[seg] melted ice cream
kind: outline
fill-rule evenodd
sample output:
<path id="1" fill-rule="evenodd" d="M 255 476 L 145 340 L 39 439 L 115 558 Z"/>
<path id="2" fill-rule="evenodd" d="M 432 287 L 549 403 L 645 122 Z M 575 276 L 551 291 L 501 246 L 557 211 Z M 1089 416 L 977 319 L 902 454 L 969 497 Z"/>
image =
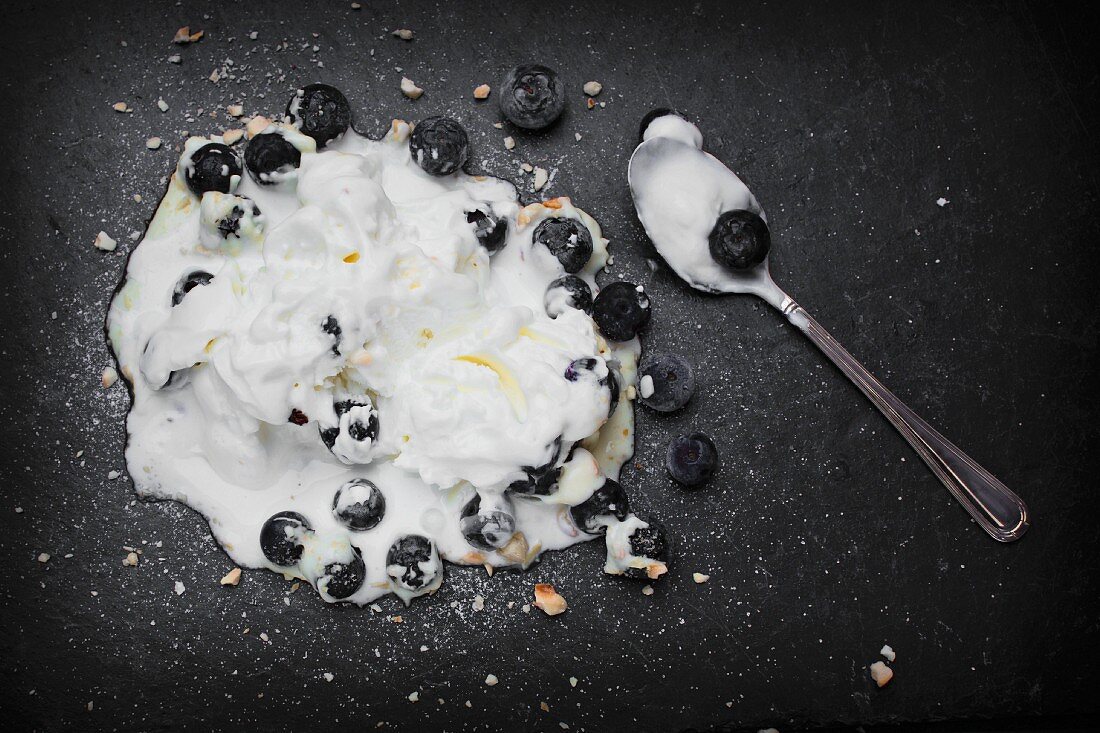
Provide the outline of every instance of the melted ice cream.
<path id="1" fill-rule="evenodd" d="M 585 500 L 633 454 L 633 412 L 625 389 L 634 382 L 639 342 L 608 345 L 584 311 L 562 307 L 550 318 L 543 304 L 547 285 L 565 272 L 547 248 L 531 244 L 534 227 L 546 217 L 575 217 L 593 234 L 594 254 L 580 275 L 596 293 L 594 274 L 607 261 L 607 243 L 595 221 L 565 198 L 519 208 L 513 186 L 501 180 L 458 173 L 443 178 L 426 175 L 409 157 L 407 124 L 396 120 L 386 138 L 377 142 L 350 132 L 320 153 L 303 143 L 300 169 L 271 186 L 259 186 L 245 173 L 230 192 L 194 196 L 183 179 L 191 154 L 210 140 L 192 137 L 145 236 L 130 258 L 125 281 L 110 306 L 107 332 L 122 371 L 134 389 L 126 461 L 140 493 L 182 501 L 208 517 L 213 534 L 236 562 L 307 579 L 328 601 L 332 568 L 362 555 L 367 579 L 347 600 L 362 604 L 391 591 L 407 600 L 439 587 L 441 559 L 463 564 L 528 565 L 542 552 L 593 538 L 574 527 L 568 508 Z M 531 467 L 564 463 L 557 491 L 545 497 L 513 497 L 516 533 L 500 550 L 476 549 L 462 536 L 458 513 L 476 493 L 490 504 Z M 367 479 L 381 489 L 386 503 L 383 519 L 368 531 L 351 531 L 334 517 L 334 492 L 351 479 Z M 258 538 L 266 519 L 283 510 L 304 515 L 313 531 L 301 537 L 302 557 L 293 567 L 277 566 L 264 557 Z M 433 581 L 414 591 L 397 581 L 409 568 L 387 564 L 387 549 L 406 534 L 433 539 L 432 555 L 417 565 Z M 564 379 L 571 361 L 588 357 L 619 368 L 621 400 L 609 420 L 609 390 L 594 379 Z M 476 208 L 508 220 L 508 243 L 491 258 L 479 244 L 465 214 Z M 197 270 L 214 276 L 176 297 L 181 282 Z M 352 428 L 377 419 L 377 435 L 358 440 Z M 319 435 L 336 435 L 329 449 Z"/>

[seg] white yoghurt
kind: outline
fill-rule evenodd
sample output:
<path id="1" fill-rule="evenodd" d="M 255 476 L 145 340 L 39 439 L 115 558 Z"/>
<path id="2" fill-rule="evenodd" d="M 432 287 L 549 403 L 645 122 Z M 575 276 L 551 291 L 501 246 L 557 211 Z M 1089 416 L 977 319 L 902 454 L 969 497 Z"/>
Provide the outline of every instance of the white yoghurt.
<path id="1" fill-rule="evenodd" d="M 258 186 L 247 173 L 234 181 L 233 193 L 194 196 L 183 179 L 192 153 L 210 140 L 192 137 L 145 236 L 129 258 L 125 281 L 110 305 L 107 333 L 123 374 L 133 386 L 126 459 L 139 493 L 182 501 L 208 518 L 214 536 L 236 562 L 307 579 L 329 601 L 327 567 L 363 555 L 367 581 L 347 600 L 361 605 L 392 591 L 407 601 L 440 586 L 443 559 L 454 563 L 528 566 L 541 552 L 593 538 L 574 527 L 568 508 L 582 502 L 633 455 L 633 409 L 625 394 L 635 379 L 639 342 L 608 345 L 585 312 L 561 306 L 549 317 L 544 302 L 547 285 L 565 272 L 546 247 L 532 245 L 532 231 L 544 217 L 575 217 L 591 231 L 595 253 L 579 275 L 597 292 L 594 275 L 607 261 L 607 243 L 595 221 L 565 198 L 519 208 L 515 188 L 502 180 L 459 173 L 441 178 L 426 175 L 409 156 L 407 123 L 395 121 L 385 139 L 375 142 L 351 131 L 319 153 L 303 142 L 301 165 L 273 186 Z M 459 511 L 477 491 L 487 501 L 499 500 L 509 483 L 525 477 L 523 469 L 552 461 L 557 439 L 567 448 L 579 442 L 552 496 L 513 498 L 516 532 L 507 546 L 492 552 L 471 547 L 459 530 Z M 264 521 L 281 510 L 299 512 L 311 523 L 301 561 L 289 569 L 266 559 L 257 540 Z M 355 477 L 371 480 L 384 493 L 386 514 L 370 531 L 350 531 L 332 515 L 334 492 Z M 414 592 L 394 581 L 405 569 L 386 565 L 387 549 L 409 533 L 433 539 L 433 557 L 420 565 L 433 582 Z M 608 420 L 609 392 L 594 380 L 567 381 L 563 375 L 570 362 L 583 356 L 620 365 L 620 405 Z M 464 216 L 476 207 L 508 220 L 507 244 L 490 258 Z M 193 288 L 173 308 L 171 295 L 183 276 L 200 269 L 214 278 Z M 374 440 L 353 440 L 348 427 L 374 415 L 380 428 Z M 340 428 L 331 450 L 321 441 L 318 428 Z M 365 404 L 338 416 L 334 404 L 348 398 Z M 238 224 L 228 236 L 217 227 L 228 218 Z"/>

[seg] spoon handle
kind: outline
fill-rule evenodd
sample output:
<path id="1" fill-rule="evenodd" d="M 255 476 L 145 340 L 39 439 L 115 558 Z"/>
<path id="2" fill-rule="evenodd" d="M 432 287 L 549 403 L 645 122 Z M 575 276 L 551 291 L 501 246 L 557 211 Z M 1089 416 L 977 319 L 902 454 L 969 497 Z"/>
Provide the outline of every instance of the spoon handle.
<path id="1" fill-rule="evenodd" d="M 794 300 L 785 295 L 778 309 L 800 330 L 866 395 L 910 444 L 934 473 L 984 530 L 999 542 L 1011 542 L 1023 536 L 1029 525 L 1027 508 L 1023 501 L 1002 483 L 918 416 L 883 385 Z"/>

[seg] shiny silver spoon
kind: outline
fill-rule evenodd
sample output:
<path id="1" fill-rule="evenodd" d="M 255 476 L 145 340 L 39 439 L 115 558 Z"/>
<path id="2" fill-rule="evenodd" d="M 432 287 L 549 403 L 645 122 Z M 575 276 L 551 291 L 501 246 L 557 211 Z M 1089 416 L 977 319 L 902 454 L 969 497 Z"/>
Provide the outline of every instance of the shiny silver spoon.
<path id="1" fill-rule="evenodd" d="M 767 259 L 745 270 L 734 270 L 721 266 L 710 257 L 707 237 L 720 212 L 745 209 L 765 218 L 762 208 L 738 177 L 714 157 L 702 151 L 702 136 L 692 124 L 671 114 L 653 119 L 645 131 L 645 140 L 635 149 L 628 167 L 628 181 L 639 219 L 660 254 L 679 275 L 694 288 L 711 293 L 736 293 L 757 295 L 782 313 L 793 325 L 803 332 L 878 408 L 983 529 L 997 541 L 1010 542 L 1021 538 L 1029 526 L 1027 506 L 1017 495 L 929 425 L 887 389 L 771 278 Z"/>

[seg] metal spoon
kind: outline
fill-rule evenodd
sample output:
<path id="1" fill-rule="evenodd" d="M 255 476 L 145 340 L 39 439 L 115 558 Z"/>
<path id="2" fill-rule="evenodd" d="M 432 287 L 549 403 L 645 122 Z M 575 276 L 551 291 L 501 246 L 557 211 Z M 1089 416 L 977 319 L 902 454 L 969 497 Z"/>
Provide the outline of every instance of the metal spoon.
<path id="1" fill-rule="evenodd" d="M 693 287 L 706 292 L 754 294 L 773 306 L 807 337 L 871 400 L 983 529 L 997 541 L 1010 542 L 1019 539 L 1029 527 L 1028 510 L 1023 501 L 996 478 L 925 422 L 884 386 L 771 278 L 767 258 L 760 264 L 740 273 L 721 267 L 709 257 L 706 240 L 697 230 L 686 237 L 672 236 L 671 227 L 663 226 L 662 214 L 687 221 L 691 214 L 683 209 L 695 206 L 693 197 L 676 188 L 707 186 L 702 208 L 710 207 L 708 230 L 718 212 L 712 211 L 716 200 L 724 203 L 720 209 L 746 208 L 763 217 L 765 213 L 738 177 L 713 157 L 701 150 L 701 135 L 691 126 L 669 137 L 653 136 L 641 143 L 632 155 L 628 169 L 628 181 L 638 216 L 657 249 L 675 271 Z M 695 247 L 694 257 L 685 257 L 684 247 Z M 659 181 L 657 190 L 648 186 Z M 705 258 L 697 251 L 702 246 Z"/>

